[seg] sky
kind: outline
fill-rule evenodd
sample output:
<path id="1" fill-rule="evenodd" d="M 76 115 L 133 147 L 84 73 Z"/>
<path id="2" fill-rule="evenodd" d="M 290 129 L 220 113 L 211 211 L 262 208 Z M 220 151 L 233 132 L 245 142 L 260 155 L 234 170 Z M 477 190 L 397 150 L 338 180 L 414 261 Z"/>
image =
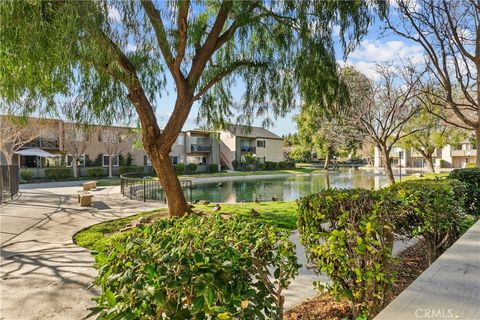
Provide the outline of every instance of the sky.
<path id="1" fill-rule="evenodd" d="M 375 67 L 377 63 L 397 62 L 403 59 L 410 59 L 414 62 L 423 60 L 423 52 L 421 47 L 417 44 L 402 38 L 383 31 L 384 22 L 377 19 L 372 25 L 368 33 L 354 51 L 350 54 L 345 62 L 344 59 L 341 46 L 338 40 L 338 29 L 333 30 L 336 42 L 336 50 L 337 60 L 341 66 L 346 64 L 355 66 L 361 72 L 374 79 L 376 78 Z M 167 87 L 167 94 L 163 94 L 156 112 L 157 117 L 160 127 L 164 127 L 168 120 L 174 105 L 175 99 L 175 91 L 172 85 L 173 81 L 169 79 Z M 267 128 L 279 136 L 290 133 L 295 133 L 297 130 L 293 116 L 298 113 L 298 110 L 293 110 L 283 118 L 278 118 L 274 119 L 274 125 Z M 193 107 L 189 117 L 185 123 L 184 130 L 193 129 L 197 127 L 196 117 L 198 112 L 198 102 Z M 234 97 L 241 97 L 243 92 L 241 84 L 232 88 L 232 93 Z M 258 119 L 252 125 L 261 126 L 262 119 Z M 115 20 L 115 15 L 119 13 L 114 11 L 110 12 L 111 18 Z M 390 10 L 391 14 L 394 14 L 395 10 Z M 395 24 L 395 18 L 393 15 L 393 21 Z"/>

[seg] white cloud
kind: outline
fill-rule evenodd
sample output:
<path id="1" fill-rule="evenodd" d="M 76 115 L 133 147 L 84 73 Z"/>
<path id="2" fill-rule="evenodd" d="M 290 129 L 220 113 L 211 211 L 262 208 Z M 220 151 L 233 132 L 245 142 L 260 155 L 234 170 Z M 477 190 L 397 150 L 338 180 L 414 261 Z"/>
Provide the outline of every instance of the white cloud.
<path id="1" fill-rule="evenodd" d="M 108 17 L 111 21 L 116 22 L 120 22 L 121 20 L 121 16 L 119 11 L 117 8 L 110 6 L 108 6 Z"/>
<path id="2" fill-rule="evenodd" d="M 414 44 L 410 45 L 398 40 L 392 40 L 384 42 L 378 41 L 365 40 L 360 44 L 359 48 L 350 54 L 349 59 L 354 62 L 357 60 L 361 60 L 369 62 L 383 62 L 400 60 L 405 59 L 411 59 L 415 63 L 422 61 L 424 53 L 422 47 Z"/>
<path id="3" fill-rule="evenodd" d="M 125 50 L 128 52 L 133 52 L 137 50 L 137 46 L 135 44 L 129 43 L 128 43 Z"/>

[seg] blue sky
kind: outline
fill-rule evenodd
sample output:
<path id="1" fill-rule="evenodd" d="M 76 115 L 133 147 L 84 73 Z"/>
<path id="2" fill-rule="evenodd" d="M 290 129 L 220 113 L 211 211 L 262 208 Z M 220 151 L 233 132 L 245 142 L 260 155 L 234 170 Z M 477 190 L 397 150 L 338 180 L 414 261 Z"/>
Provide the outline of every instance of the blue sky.
<path id="1" fill-rule="evenodd" d="M 349 55 L 347 61 L 343 61 L 343 56 L 341 47 L 337 40 L 336 46 L 337 59 L 340 65 L 347 63 L 354 66 L 363 73 L 372 78 L 376 78 L 375 69 L 375 63 L 397 62 L 403 59 L 412 59 L 413 62 L 419 62 L 423 60 L 422 48 L 418 45 L 396 36 L 382 32 L 383 22 L 377 19 L 371 27 L 369 32 L 364 38 L 356 50 Z M 167 94 L 163 93 L 156 111 L 158 121 L 161 127 L 165 126 L 172 111 L 175 99 L 175 93 L 171 79 L 168 79 Z M 289 114 L 282 118 L 275 119 L 273 126 L 269 127 L 270 130 L 279 135 L 296 132 L 297 130 L 293 116 L 298 113 L 298 110 L 293 110 Z M 199 127 L 195 120 L 198 112 L 198 103 L 193 106 L 189 117 L 184 127 L 186 130 Z M 232 87 L 232 93 L 234 97 L 241 97 L 242 93 L 242 86 Z M 262 119 L 258 119 L 253 124 L 260 126 Z M 335 39 L 338 40 L 338 31 L 334 28 Z M 394 7 L 389 11 L 394 14 Z"/>

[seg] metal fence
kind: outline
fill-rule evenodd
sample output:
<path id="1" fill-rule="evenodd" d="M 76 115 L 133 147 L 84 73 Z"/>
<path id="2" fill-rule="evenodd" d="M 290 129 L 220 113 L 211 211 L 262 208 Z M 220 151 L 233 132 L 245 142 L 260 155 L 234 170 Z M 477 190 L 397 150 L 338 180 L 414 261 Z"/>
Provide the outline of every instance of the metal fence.
<path id="1" fill-rule="evenodd" d="M 13 199 L 18 193 L 19 189 L 19 184 L 20 180 L 19 173 L 19 165 L 0 165 L 0 203 Z"/>
<path id="2" fill-rule="evenodd" d="M 144 177 L 142 173 L 128 173 L 120 176 L 121 180 L 121 192 L 123 196 L 136 200 L 145 202 L 148 200 L 168 202 L 166 198 L 159 180 L 154 179 L 150 177 Z M 192 180 L 180 180 L 180 182 L 186 198 L 192 203 Z"/>

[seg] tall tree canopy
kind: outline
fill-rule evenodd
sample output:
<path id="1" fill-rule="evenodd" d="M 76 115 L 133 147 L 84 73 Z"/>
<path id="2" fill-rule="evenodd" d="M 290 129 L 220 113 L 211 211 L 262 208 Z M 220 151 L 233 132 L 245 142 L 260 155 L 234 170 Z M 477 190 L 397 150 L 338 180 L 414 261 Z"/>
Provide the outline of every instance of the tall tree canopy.
<path id="1" fill-rule="evenodd" d="M 171 215 L 181 215 L 187 211 L 188 207 L 169 157 L 171 147 L 183 127 L 194 102 L 200 102 L 199 116 L 219 127 L 232 113 L 232 105 L 238 105 L 241 113 L 247 121 L 253 117 L 265 117 L 268 113 L 281 116 L 293 105 L 298 88 L 306 99 L 323 101 L 322 94 L 328 94 L 336 83 L 335 60 L 331 30 L 338 25 L 345 53 L 349 52 L 366 32 L 373 16 L 373 9 L 384 15 L 387 2 L 345 1 L 141 1 L 21 1 L 9 0 L 0 3 L 1 38 L 0 57 L 0 95 L 7 100 L 14 100 L 26 95 L 45 98 L 49 107 L 57 97 L 81 94 L 85 106 L 75 111 L 78 119 L 93 117 L 111 122 L 135 110 L 142 128 L 142 142 L 158 175 L 168 200 Z M 168 81 L 174 84 L 176 98 L 171 115 L 164 129 L 160 131 L 155 114 Z M 236 103 L 230 89 L 238 81 L 245 87 L 243 97 Z"/>

